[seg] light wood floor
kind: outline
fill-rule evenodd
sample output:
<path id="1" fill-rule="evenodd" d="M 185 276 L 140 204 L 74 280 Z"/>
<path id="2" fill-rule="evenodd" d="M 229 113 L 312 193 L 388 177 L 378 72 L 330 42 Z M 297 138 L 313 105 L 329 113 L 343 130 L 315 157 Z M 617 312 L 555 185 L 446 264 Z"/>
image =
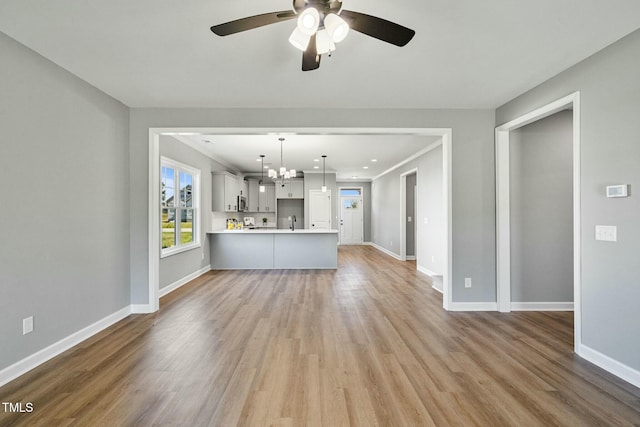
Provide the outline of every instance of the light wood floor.
<path id="1" fill-rule="evenodd" d="M 401 263 L 369 247 L 340 247 L 338 271 L 248 271 L 210 272 L 162 299 L 159 313 L 152 315 L 133 315 L 0 389 L 1 402 L 33 402 L 33 414 L 0 414 L 0 425 L 87 426 L 171 425 L 194 426 L 274 425 L 443 426 L 535 426 L 640 425 L 640 391 L 572 354 L 572 313 L 450 313 L 443 311 L 441 295 L 432 289 L 428 277 L 416 272 L 414 263 Z"/>

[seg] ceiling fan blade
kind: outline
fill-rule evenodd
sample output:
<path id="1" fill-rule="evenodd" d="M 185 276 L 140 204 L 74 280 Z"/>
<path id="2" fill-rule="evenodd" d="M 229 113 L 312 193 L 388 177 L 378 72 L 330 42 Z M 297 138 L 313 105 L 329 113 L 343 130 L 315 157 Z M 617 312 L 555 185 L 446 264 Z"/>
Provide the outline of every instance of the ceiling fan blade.
<path id="1" fill-rule="evenodd" d="M 307 49 L 303 52 L 302 67 L 302 71 L 309 71 L 314 70 L 319 68 L 320 64 L 320 60 L 321 56 L 317 54 L 316 38 L 316 34 L 311 36 Z"/>
<path id="2" fill-rule="evenodd" d="M 292 10 L 287 10 L 283 11 L 275 12 L 252 16 L 240 19 L 217 25 L 211 27 L 212 32 L 219 36 L 225 36 L 280 22 L 286 21 L 294 18 L 297 16 Z"/>
<path id="3" fill-rule="evenodd" d="M 383 41 L 399 46 L 404 46 L 415 36 L 415 31 L 387 20 L 373 16 L 357 12 L 346 10 L 342 10 L 339 16 L 346 20 L 350 28 L 354 30 Z"/>

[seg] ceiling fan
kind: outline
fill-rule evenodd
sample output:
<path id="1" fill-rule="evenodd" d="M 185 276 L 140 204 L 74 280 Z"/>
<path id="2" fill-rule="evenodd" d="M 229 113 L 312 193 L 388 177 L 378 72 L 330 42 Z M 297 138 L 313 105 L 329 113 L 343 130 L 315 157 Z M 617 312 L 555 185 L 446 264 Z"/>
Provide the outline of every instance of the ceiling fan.
<path id="1" fill-rule="evenodd" d="M 335 44 L 343 40 L 350 29 L 397 46 L 404 46 L 415 36 L 415 31 L 400 25 L 381 18 L 357 12 L 342 9 L 342 0 L 293 0 L 293 10 L 285 10 L 252 16 L 212 26 L 211 31 L 219 36 L 225 36 L 280 22 L 297 18 L 297 25 L 289 38 L 289 42 L 303 52 L 302 63 L 302 71 L 314 70 L 319 68 L 322 53 L 330 55 L 335 49 Z"/>

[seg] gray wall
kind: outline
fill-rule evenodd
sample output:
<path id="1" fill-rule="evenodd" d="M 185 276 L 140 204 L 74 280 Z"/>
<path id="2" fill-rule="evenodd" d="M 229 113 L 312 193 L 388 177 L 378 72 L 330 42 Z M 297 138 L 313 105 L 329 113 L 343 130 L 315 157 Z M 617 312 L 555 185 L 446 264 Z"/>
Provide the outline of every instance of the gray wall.
<path id="1" fill-rule="evenodd" d="M 405 220 L 406 230 L 406 256 L 416 256 L 415 237 L 416 204 L 415 195 L 417 180 L 416 174 L 411 174 L 406 177 L 406 216 Z"/>
<path id="2" fill-rule="evenodd" d="M 371 185 L 371 181 L 338 181 L 336 185 L 338 188 L 343 187 L 352 187 L 356 188 L 361 187 L 363 191 L 362 195 L 363 197 L 363 242 L 371 242 L 371 205 L 372 207 Z M 337 194 L 336 205 L 336 210 L 339 216 L 340 215 L 339 194 Z"/>
<path id="3" fill-rule="evenodd" d="M 160 259 L 160 269 L 159 284 L 161 289 L 209 265 L 210 256 L 209 252 L 210 248 L 206 233 L 211 226 L 211 202 L 212 186 L 211 171 L 223 170 L 222 166 L 208 157 L 184 144 L 169 136 L 160 136 L 160 154 L 200 170 L 201 188 L 200 194 L 201 222 L 199 233 L 201 247 L 169 256 Z"/>
<path id="4" fill-rule="evenodd" d="M 511 300 L 517 302 L 573 302 L 573 165 L 572 156 L 573 129 L 572 111 L 563 111 L 513 131 L 510 138 L 510 201 L 511 251 Z"/>
<path id="5" fill-rule="evenodd" d="M 127 107 L 1 33 L 0 34 L 0 178 L 3 183 L 3 207 L 0 211 L 1 236 L 0 263 L 0 370 L 129 305 L 129 163 L 128 140 L 129 112 Z M 22 319 L 34 315 L 35 332 L 22 336 Z"/>
<path id="6" fill-rule="evenodd" d="M 443 274 L 446 262 L 444 250 L 445 236 L 444 229 L 442 183 L 443 161 L 442 145 L 416 159 L 376 179 L 372 184 L 373 202 L 372 210 L 373 223 L 372 230 L 374 243 L 400 256 L 400 195 L 401 175 L 417 168 L 416 176 L 418 189 L 416 214 L 417 240 L 416 254 L 418 266 L 437 274 Z M 460 295 L 465 296 L 463 291 L 459 291 Z M 457 261 L 454 256 L 454 266 Z M 493 291 L 495 296 L 495 282 Z"/>
<path id="7" fill-rule="evenodd" d="M 640 84 L 640 31 L 636 31 L 618 42 L 501 107 L 497 111 L 496 124 L 501 124 L 575 91 L 581 91 L 581 217 L 582 334 L 583 344 L 632 368 L 640 371 L 640 341 L 638 337 L 640 289 L 637 282 L 640 275 L 640 264 L 637 260 L 640 249 L 640 199 L 633 188 L 640 188 Z M 618 241 L 614 243 L 595 241 L 595 224 L 618 226 Z M 632 196 L 621 199 L 606 199 L 605 187 L 612 184 L 632 184 Z"/>
<path id="8" fill-rule="evenodd" d="M 148 302 L 148 222 L 147 210 L 149 127 L 258 127 L 277 128 L 306 127 L 310 128 L 331 127 L 452 128 L 453 220 L 453 256 L 452 297 L 455 302 L 496 302 L 495 283 L 495 171 L 494 136 L 495 110 L 463 110 L 335 109 L 327 110 L 305 109 L 158 109 L 132 108 L 131 113 L 130 150 L 131 262 L 132 304 L 144 304 Z M 475 285 L 470 289 L 464 289 L 464 277 L 472 277 Z M 395 209 L 397 217 L 400 209 Z"/>

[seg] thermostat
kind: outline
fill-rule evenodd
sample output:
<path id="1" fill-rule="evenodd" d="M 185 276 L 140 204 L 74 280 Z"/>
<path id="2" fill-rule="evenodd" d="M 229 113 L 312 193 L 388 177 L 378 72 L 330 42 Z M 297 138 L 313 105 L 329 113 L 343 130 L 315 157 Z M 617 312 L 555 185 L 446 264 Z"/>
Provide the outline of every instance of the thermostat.
<path id="1" fill-rule="evenodd" d="M 606 194 L 607 198 L 628 197 L 628 186 L 624 184 L 620 185 L 616 185 L 608 186 L 606 188 Z"/>

